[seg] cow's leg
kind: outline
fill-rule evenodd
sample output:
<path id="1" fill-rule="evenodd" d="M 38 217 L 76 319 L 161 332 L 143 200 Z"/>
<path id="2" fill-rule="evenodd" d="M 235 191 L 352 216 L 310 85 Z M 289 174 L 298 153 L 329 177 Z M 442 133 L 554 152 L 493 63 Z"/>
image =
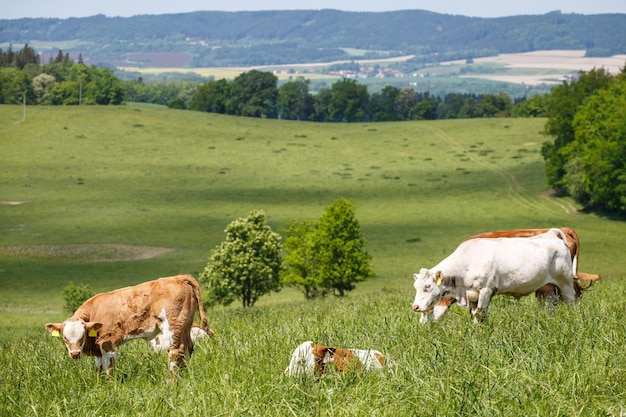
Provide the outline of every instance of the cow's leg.
<path id="1" fill-rule="evenodd" d="M 117 348 L 115 348 L 111 351 L 102 350 L 103 357 L 102 355 L 102 368 L 106 373 L 109 377 L 113 375 L 117 359 Z"/>
<path id="2" fill-rule="evenodd" d="M 170 348 L 168 354 L 170 374 L 170 380 L 176 379 L 179 370 L 183 369 L 186 365 L 185 361 L 188 355 L 190 358 L 193 351 L 193 343 L 189 334 L 189 331 L 179 337 L 174 336 L 175 343 Z M 178 341 L 182 339 L 182 343 Z"/>
<path id="3" fill-rule="evenodd" d="M 497 289 L 488 288 L 484 288 L 478 291 L 478 299 L 476 303 L 476 307 L 471 309 L 472 314 L 474 323 L 481 323 L 485 321 L 487 317 L 489 303 L 492 296 L 496 293 Z"/>
<path id="4" fill-rule="evenodd" d="M 560 298 L 560 291 L 558 287 L 552 284 L 547 284 L 534 292 L 538 303 L 538 307 L 541 308 L 547 306 L 551 311 L 558 302 Z"/>
<path id="5" fill-rule="evenodd" d="M 102 364 L 102 357 L 100 356 L 96 356 L 95 358 L 95 362 L 97 370 L 100 372 L 102 372 L 103 369 Z"/>

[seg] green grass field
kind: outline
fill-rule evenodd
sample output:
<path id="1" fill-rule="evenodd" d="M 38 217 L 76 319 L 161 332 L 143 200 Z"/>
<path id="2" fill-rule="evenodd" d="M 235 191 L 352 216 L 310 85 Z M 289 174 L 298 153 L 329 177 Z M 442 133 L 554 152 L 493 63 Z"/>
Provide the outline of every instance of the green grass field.
<path id="1" fill-rule="evenodd" d="M 6 394 L 0 405 L 0 415 L 317 415 L 332 416 L 479 415 L 621 415 L 626 408 L 626 391 L 624 257 L 626 223 L 579 211 L 570 198 L 552 198 L 544 183 L 541 151 L 543 119 L 497 119 L 358 124 L 324 124 L 241 118 L 144 106 L 108 107 L 30 107 L 23 122 L 21 106 L 0 106 L 0 377 L 0 389 Z M 181 381 L 167 386 L 166 356 L 150 352 L 146 343 L 130 343 L 121 348 L 119 373 L 111 382 L 99 376 L 90 358 L 71 362 L 60 340 L 50 338 L 42 325 L 63 319 L 61 290 L 70 283 L 86 283 L 97 293 L 184 271 L 199 276 L 212 249 L 223 240 L 225 225 L 257 208 L 266 211 L 271 227 L 278 232 L 292 220 L 318 219 L 326 207 L 342 196 L 354 202 L 376 275 L 345 298 L 308 302 L 292 288 L 264 297 L 253 309 L 217 308 L 206 311 L 218 337 L 200 345 Z M 467 312 L 455 306 L 442 322 L 421 327 L 410 307 L 413 298 L 412 273 L 437 263 L 467 236 L 489 230 L 551 226 L 576 228 L 581 240 L 580 271 L 600 273 L 603 279 L 574 307 L 559 306 L 553 314 L 538 309 L 530 296 L 518 302 L 502 296 L 494 300 L 487 324 L 471 325 Z M 375 348 L 387 353 L 397 366 L 395 375 L 377 374 L 329 375 L 318 381 L 294 381 L 280 377 L 293 349 L 305 339 L 344 347 Z M 140 260 L 160 248 L 168 249 L 159 256 Z"/>

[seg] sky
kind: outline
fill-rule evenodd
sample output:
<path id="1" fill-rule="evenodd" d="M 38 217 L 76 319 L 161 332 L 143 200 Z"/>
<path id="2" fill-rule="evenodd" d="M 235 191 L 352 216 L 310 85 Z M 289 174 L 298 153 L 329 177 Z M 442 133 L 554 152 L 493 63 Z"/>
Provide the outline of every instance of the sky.
<path id="1" fill-rule="evenodd" d="M 197 0 L 103 0 L 99 1 L 89 0 L 12 0 L 3 5 L 0 11 L 0 19 L 11 19 L 43 17 L 65 18 L 72 17 L 83 17 L 101 14 L 111 17 L 116 16 L 125 17 L 142 14 L 158 14 L 181 13 L 205 10 L 218 11 L 284 10 L 305 9 L 315 10 L 328 8 L 349 11 L 370 11 L 374 12 L 413 9 L 419 9 L 440 13 L 480 17 L 497 17 L 528 14 L 543 14 L 557 10 L 563 13 L 595 14 L 606 13 L 626 13 L 626 0 L 441 0 L 437 1 L 429 0 L 309 0 L 302 1 L 292 0 L 229 0 L 222 2 L 213 2 Z"/>

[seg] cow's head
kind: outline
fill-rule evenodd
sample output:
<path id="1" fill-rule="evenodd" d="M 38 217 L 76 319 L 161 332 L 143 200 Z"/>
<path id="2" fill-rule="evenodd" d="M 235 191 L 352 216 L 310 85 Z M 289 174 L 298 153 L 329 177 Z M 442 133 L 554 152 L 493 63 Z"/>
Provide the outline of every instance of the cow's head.
<path id="1" fill-rule="evenodd" d="M 443 297 L 450 294 L 454 281 L 443 277 L 441 271 L 434 272 L 423 267 L 418 274 L 414 274 L 414 287 L 416 291 L 416 295 L 412 305 L 412 309 L 417 312 L 430 312 L 438 301 Z"/>
<path id="2" fill-rule="evenodd" d="M 50 323 L 46 324 L 46 329 L 54 336 L 62 336 L 69 353 L 70 357 L 75 359 L 79 358 L 88 337 L 96 337 L 98 332 L 102 326 L 102 323 L 96 322 L 85 322 L 81 320 L 76 321 L 68 321 L 61 323 Z"/>
<path id="3" fill-rule="evenodd" d="M 315 373 L 319 374 L 324 372 L 326 364 L 334 361 L 334 356 L 336 349 L 335 347 L 316 345 L 318 344 L 312 344 L 313 355 L 315 359 Z"/>

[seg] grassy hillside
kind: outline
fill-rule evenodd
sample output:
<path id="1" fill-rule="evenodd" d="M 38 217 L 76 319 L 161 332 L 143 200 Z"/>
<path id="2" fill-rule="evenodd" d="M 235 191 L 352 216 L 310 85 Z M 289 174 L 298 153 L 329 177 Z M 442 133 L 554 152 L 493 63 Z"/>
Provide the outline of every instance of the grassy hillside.
<path id="1" fill-rule="evenodd" d="M 198 273 L 205 266 L 210 250 L 222 241 L 227 223 L 256 209 L 265 209 L 271 226 L 278 231 L 292 220 L 320 218 L 324 208 L 341 196 L 353 201 L 373 259 L 377 277 L 373 283 L 405 287 L 416 267 L 434 263 L 465 237 L 480 231 L 521 227 L 574 226 L 580 233 L 583 247 L 582 270 L 602 270 L 607 267 L 599 248 L 607 238 L 607 229 L 620 230 L 623 224 L 576 212 L 571 200 L 549 198 L 544 186 L 540 150 L 543 119 L 503 119 L 377 124 L 314 124 L 230 117 L 149 107 L 33 108 L 23 123 L 19 107 L 3 106 L 1 201 L 21 204 L 2 204 L 1 260 L 12 279 L 2 281 L 2 310 L 9 312 L 22 305 L 41 311 L 57 311 L 60 297 L 44 295 L 59 290 L 70 282 L 87 282 L 98 291 L 176 272 Z M 157 258 L 131 262 L 116 262 L 115 250 L 97 245 L 126 245 L 168 248 L 171 252 Z M 91 262 L 106 257 L 110 262 Z"/>
<path id="2" fill-rule="evenodd" d="M 501 119 L 361 124 L 322 124 L 239 118 L 145 106 L 31 108 L 24 122 L 20 106 L 0 106 L 0 357 L 0 367 L 12 370 L 0 379 L 6 402 L 0 403 L 0 415 L 32 414 L 37 415 L 261 415 L 614 415 L 626 409 L 623 310 L 626 223 L 578 212 L 570 199 L 553 199 L 545 189 L 540 151 L 544 119 Z M 97 293 L 184 271 L 197 276 L 207 262 L 210 250 L 222 241 L 227 223 L 256 209 L 263 209 L 276 232 L 292 220 L 320 218 L 324 208 L 342 196 L 354 202 L 377 277 L 361 285 L 344 300 L 330 299 L 307 303 L 294 289 L 271 295 L 250 310 L 216 308 L 207 312 L 218 337 L 200 346 L 181 382 L 166 387 L 166 357 L 149 353 L 146 343 L 136 342 L 122 347 L 119 377 L 107 382 L 97 376 L 92 360 L 70 361 L 60 342 L 46 335 L 43 323 L 65 319 L 60 291 L 71 282 L 88 284 Z M 456 306 L 441 324 L 418 326 L 418 316 L 410 310 L 413 271 L 436 264 L 467 236 L 487 230 L 568 225 L 579 231 L 582 247 L 580 270 L 601 273 L 603 278 L 575 308 L 558 307 L 554 314 L 538 310 L 531 296 L 519 302 L 496 296 L 486 325 L 471 326 L 467 312 Z M 293 347 L 307 339 L 340 346 L 376 348 L 388 353 L 397 365 L 396 375 L 331 375 L 317 382 L 280 379 Z M 159 247 L 170 250 L 158 257 L 134 260 L 130 258 L 159 253 Z"/>

